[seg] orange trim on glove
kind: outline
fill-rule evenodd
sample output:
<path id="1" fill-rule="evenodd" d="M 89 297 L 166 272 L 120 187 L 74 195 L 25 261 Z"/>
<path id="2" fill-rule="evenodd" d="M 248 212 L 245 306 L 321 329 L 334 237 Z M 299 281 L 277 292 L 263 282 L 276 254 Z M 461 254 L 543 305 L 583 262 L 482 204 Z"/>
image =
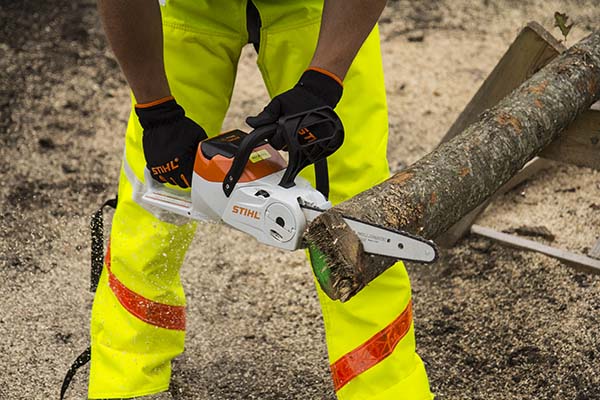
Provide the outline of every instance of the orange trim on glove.
<path id="1" fill-rule="evenodd" d="M 139 103 L 135 105 L 135 108 L 147 108 L 161 104 L 171 100 L 175 100 L 173 96 L 168 96 L 155 100 L 151 102 L 143 103 Z"/>
<path id="2" fill-rule="evenodd" d="M 335 80 L 339 85 L 343 87 L 343 83 L 342 79 L 335 74 L 329 71 L 322 68 L 312 66 L 306 69 L 308 70 L 312 70 L 323 74 Z"/>

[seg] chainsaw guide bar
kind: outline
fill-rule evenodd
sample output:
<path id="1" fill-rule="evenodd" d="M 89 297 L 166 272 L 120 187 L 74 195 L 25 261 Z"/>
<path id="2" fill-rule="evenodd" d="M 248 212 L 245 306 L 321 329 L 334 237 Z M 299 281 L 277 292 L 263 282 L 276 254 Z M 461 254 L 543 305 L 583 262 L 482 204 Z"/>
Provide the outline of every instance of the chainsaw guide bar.
<path id="1" fill-rule="evenodd" d="M 366 253 L 391 257 L 407 261 L 423 263 L 432 263 L 436 261 L 439 255 L 437 247 L 434 242 L 409 233 L 391 228 L 383 227 L 342 215 L 343 219 L 350 228 L 356 233 L 360 240 Z M 326 211 L 304 204 L 300 205 L 307 217 L 307 221 L 311 222 L 322 213 Z"/>

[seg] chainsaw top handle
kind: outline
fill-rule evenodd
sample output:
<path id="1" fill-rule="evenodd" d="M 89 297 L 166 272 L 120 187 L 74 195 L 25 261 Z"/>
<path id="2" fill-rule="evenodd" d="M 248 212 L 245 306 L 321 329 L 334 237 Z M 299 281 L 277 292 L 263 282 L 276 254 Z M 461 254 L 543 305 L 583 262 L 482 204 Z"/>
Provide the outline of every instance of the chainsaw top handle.
<path id="1" fill-rule="evenodd" d="M 277 131 L 278 124 L 270 124 L 258 128 L 243 137 L 237 149 L 231 166 L 223 182 L 223 190 L 226 196 L 229 197 L 240 178 L 252 153 L 255 148 L 265 144 L 265 141 L 274 136 Z"/>
<path id="2" fill-rule="evenodd" d="M 250 156 L 255 148 L 265 144 L 264 142 L 277 134 L 284 139 L 285 145 L 283 149 L 287 151 L 289 155 L 288 165 L 279 185 L 285 188 L 293 187 L 296 176 L 306 167 L 312 164 L 325 165 L 325 168 L 315 168 L 317 175 L 327 174 L 326 158 L 337 150 L 342 145 L 344 138 L 344 130 L 341 120 L 331 107 L 322 107 L 316 109 L 280 118 L 277 123 L 263 126 L 256 129 L 243 138 L 238 148 L 232 164 L 223 183 L 224 194 L 229 197 L 243 173 Z M 317 182 L 328 177 L 317 176 Z"/>

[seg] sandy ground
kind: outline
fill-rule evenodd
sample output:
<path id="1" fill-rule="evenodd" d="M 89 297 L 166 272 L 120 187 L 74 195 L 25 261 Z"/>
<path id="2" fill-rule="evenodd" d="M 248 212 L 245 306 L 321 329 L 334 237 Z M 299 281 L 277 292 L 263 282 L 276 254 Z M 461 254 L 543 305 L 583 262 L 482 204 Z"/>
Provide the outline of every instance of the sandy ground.
<path id="1" fill-rule="evenodd" d="M 92 296 L 88 291 L 89 259 L 88 220 L 97 206 L 116 191 L 116 181 L 129 105 L 125 83 L 101 33 L 93 0 L 36 2 L 29 0 L 0 3 L 0 169 L 4 172 L 0 195 L 0 399 L 56 399 L 66 367 L 88 344 L 88 322 Z M 433 266 L 411 265 L 418 349 L 426 364 L 433 390 L 440 399 L 600 399 L 600 278 L 579 272 L 542 255 L 508 249 L 483 239 L 468 236 Z M 261 246 L 224 226 L 201 226 L 186 259 L 182 274 L 188 295 L 188 332 L 186 353 L 175 362 L 172 391 L 176 399 L 335 399 L 329 377 L 322 322 L 309 268 L 301 252 L 285 253 Z M 396 171 L 432 150 L 524 24 L 535 19 L 558 37 L 552 18 L 554 11 L 567 12 L 576 23 L 567 43 L 572 44 L 595 27 L 600 18 L 599 1 L 442 0 L 417 2 L 391 1 L 382 18 L 382 42 L 389 99 L 391 132 L 389 158 Z M 478 222 L 499 229 L 542 225 L 557 236 L 552 244 L 585 254 L 600 235 L 600 173 L 558 164 L 496 201 Z M 255 67 L 256 57 L 248 47 L 242 56 L 232 108 L 223 128 L 240 127 L 245 116 L 259 110 L 268 98 Z M 85 369 L 72 386 L 69 398 L 85 398 Z"/>

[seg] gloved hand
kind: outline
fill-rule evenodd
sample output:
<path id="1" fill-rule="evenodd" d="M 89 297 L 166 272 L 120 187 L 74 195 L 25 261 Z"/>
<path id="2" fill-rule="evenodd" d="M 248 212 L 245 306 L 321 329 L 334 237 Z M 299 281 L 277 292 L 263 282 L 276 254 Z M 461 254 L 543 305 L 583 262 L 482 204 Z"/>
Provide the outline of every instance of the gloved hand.
<path id="1" fill-rule="evenodd" d="M 197 148 L 199 143 L 207 137 L 204 129 L 186 116 L 183 108 L 177 104 L 173 97 L 167 97 L 155 102 L 135 105 L 135 111 L 143 128 L 143 148 L 146 161 L 146 165 L 154 179 L 163 183 L 170 183 L 185 188 L 190 187 Z"/>
<path id="2" fill-rule="evenodd" d="M 342 96 L 343 88 L 341 80 L 333 74 L 321 69 L 315 68 L 306 70 L 301 77 L 298 83 L 291 89 L 273 98 L 269 104 L 256 116 L 247 118 L 246 123 L 251 127 L 255 128 L 277 122 L 280 117 L 296 114 L 317 108 L 328 106 L 334 109 Z M 277 150 L 285 150 L 285 139 L 278 133 L 268 141 Z M 330 136 L 331 132 L 323 131 L 325 128 L 315 129 L 312 133 L 317 138 Z"/>

